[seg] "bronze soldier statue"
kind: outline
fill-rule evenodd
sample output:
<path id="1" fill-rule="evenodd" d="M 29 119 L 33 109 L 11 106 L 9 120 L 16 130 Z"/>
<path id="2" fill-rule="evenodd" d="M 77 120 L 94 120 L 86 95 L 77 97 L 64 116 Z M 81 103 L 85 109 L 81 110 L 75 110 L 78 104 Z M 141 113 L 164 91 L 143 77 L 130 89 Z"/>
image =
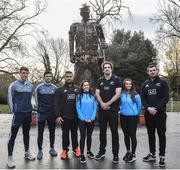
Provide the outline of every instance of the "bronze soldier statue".
<path id="1" fill-rule="evenodd" d="M 75 64 L 74 73 L 75 71 L 75 83 L 79 83 L 80 79 L 80 75 L 85 72 L 86 68 L 87 69 L 92 73 L 95 82 L 100 75 L 101 71 L 101 70 L 100 66 L 103 61 L 105 58 L 104 49 L 108 48 L 106 43 L 102 27 L 100 24 L 94 21 L 90 20 L 90 9 L 88 5 L 84 4 L 83 5 L 80 9 L 80 14 L 82 17 L 82 21 L 79 23 L 74 23 L 70 26 L 69 37 L 70 57 L 70 61 Z"/>

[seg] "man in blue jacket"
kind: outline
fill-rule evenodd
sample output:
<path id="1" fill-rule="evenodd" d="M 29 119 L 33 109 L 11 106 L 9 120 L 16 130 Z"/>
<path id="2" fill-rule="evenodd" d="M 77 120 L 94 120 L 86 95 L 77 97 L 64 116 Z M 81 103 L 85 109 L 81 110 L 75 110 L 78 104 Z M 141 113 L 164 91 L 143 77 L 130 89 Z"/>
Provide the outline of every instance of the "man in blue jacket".
<path id="1" fill-rule="evenodd" d="M 167 119 L 166 110 L 166 104 L 168 103 L 169 97 L 169 88 L 167 82 L 159 77 L 157 67 L 152 64 L 147 67 L 147 73 L 149 77 L 149 79 L 145 81 L 142 85 L 141 93 L 142 101 L 143 104 L 145 109 L 145 120 L 148 134 L 149 142 L 149 147 L 150 153 L 145 157 L 143 159 L 144 162 L 147 162 L 156 160 L 155 151 L 156 151 L 155 144 L 155 131 L 157 128 L 157 132 L 159 139 L 159 158 L 160 156 L 159 166 L 164 167 L 165 165 L 165 158 L 166 138 L 166 134 L 165 136 L 166 128 L 166 117 Z"/>
<path id="2" fill-rule="evenodd" d="M 57 153 L 54 148 L 55 136 L 55 130 L 56 124 L 55 120 L 54 103 L 54 99 L 55 91 L 57 87 L 53 84 L 51 83 L 52 79 L 52 74 L 50 71 L 46 71 L 44 74 L 44 82 L 38 85 L 35 90 L 35 98 L 38 109 L 38 140 L 37 138 L 39 153 L 38 151 L 37 159 L 40 160 L 43 158 L 42 144 L 43 142 L 43 135 L 45 123 L 47 120 L 50 136 L 49 134 L 50 144 L 50 148 L 49 152 L 51 156 L 57 156 Z"/>
<path id="3" fill-rule="evenodd" d="M 29 150 L 29 133 L 31 125 L 32 113 L 32 106 L 31 101 L 33 90 L 33 85 L 28 81 L 28 77 L 29 71 L 27 67 L 21 67 L 20 70 L 20 79 L 15 81 L 14 82 L 10 84 L 8 91 L 8 102 L 10 109 L 11 113 L 13 113 L 12 125 L 11 126 L 11 131 L 9 135 L 8 146 L 8 159 L 7 164 L 8 168 L 15 168 L 15 164 L 13 158 L 13 150 L 16 137 L 20 126 L 22 125 L 23 133 L 23 139 L 25 151 L 24 158 L 28 160 L 33 161 L 35 160 L 35 157 L 33 157 Z"/>

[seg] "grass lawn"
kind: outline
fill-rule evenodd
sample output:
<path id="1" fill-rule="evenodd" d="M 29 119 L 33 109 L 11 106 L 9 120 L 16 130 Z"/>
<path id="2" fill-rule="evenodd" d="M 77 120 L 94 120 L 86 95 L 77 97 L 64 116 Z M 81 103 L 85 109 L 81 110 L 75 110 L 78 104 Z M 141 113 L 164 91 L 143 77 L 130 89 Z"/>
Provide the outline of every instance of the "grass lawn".
<path id="1" fill-rule="evenodd" d="M 0 105 L 0 113 L 9 113 L 9 109 L 8 105 Z"/>
<path id="2" fill-rule="evenodd" d="M 180 101 L 173 101 L 173 106 L 171 102 L 168 103 L 167 107 L 167 111 L 172 112 L 172 111 L 175 112 L 180 112 Z"/>

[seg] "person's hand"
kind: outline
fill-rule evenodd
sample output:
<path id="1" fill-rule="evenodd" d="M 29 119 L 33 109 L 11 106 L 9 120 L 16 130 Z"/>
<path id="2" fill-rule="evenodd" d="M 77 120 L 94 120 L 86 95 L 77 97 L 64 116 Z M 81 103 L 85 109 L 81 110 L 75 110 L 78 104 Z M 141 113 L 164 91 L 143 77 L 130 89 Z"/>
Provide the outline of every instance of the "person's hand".
<path id="1" fill-rule="evenodd" d="M 105 110 L 109 110 L 110 108 L 109 104 L 107 103 L 102 102 L 101 104 L 100 104 L 102 109 Z"/>
<path id="2" fill-rule="evenodd" d="M 61 125 L 63 122 L 64 121 L 62 117 L 58 117 L 57 119 L 56 117 L 56 123 L 59 125 Z"/>
<path id="3" fill-rule="evenodd" d="M 147 108 L 148 112 L 152 115 L 154 115 L 158 112 L 157 111 L 155 107 L 149 107 Z"/>

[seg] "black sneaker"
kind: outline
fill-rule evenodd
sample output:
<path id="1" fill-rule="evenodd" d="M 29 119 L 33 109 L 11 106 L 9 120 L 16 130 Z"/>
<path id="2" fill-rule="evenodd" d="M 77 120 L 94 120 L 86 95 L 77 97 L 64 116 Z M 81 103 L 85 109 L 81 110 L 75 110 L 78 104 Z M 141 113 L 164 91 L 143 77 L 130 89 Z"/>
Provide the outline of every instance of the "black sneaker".
<path id="1" fill-rule="evenodd" d="M 119 157 L 118 156 L 114 156 L 113 161 L 111 161 L 115 164 L 118 164 L 119 162 Z"/>
<path id="2" fill-rule="evenodd" d="M 160 157 L 159 166 L 162 167 L 166 166 L 165 165 L 165 157 L 161 156 Z"/>
<path id="3" fill-rule="evenodd" d="M 90 159 L 94 159 L 94 155 L 90 150 L 89 152 L 88 150 L 87 155 Z"/>
<path id="4" fill-rule="evenodd" d="M 81 163 L 85 163 L 86 161 L 86 159 L 84 155 L 81 155 L 80 157 L 80 161 Z"/>
<path id="5" fill-rule="evenodd" d="M 145 157 L 143 159 L 144 162 L 155 161 L 156 160 L 156 156 L 150 153 Z"/>
<path id="6" fill-rule="evenodd" d="M 131 153 L 130 153 L 128 157 L 127 158 L 126 162 L 130 163 L 135 161 L 136 159 L 136 155 Z"/>
<path id="7" fill-rule="evenodd" d="M 130 152 L 127 152 L 123 158 L 124 161 L 127 161 L 128 155 L 129 157 Z"/>
<path id="8" fill-rule="evenodd" d="M 98 161 L 99 160 L 103 159 L 105 156 L 105 152 L 104 154 L 100 152 L 95 156 L 95 158 L 94 159 Z"/>

